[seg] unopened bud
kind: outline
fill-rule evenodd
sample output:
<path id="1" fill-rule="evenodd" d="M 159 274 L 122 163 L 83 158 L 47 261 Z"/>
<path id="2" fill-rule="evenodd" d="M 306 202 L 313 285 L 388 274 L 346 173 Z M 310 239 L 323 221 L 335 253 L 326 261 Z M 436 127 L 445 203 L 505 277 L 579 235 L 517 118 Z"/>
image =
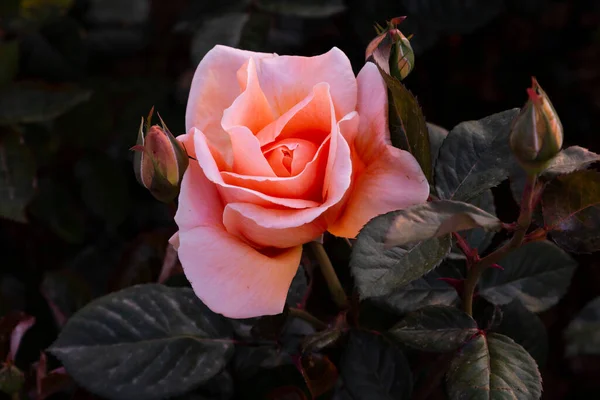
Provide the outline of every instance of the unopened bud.
<path id="1" fill-rule="evenodd" d="M 401 80 L 405 78 L 411 71 L 414 65 L 414 53 L 410 44 L 409 38 L 407 38 L 395 27 L 405 19 L 405 17 L 397 17 L 390 21 L 387 28 L 378 27 L 379 34 L 367 47 L 365 55 L 366 61 L 370 58 L 383 70 L 387 73 Z"/>
<path id="2" fill-rule="evenodd" d="M 558 115 L 548 97 L 539 85 L 535 78 L 532 78 L 532 87 L 527 90 L 529 98 L 514 121 L 510 135 L 510 147 L 518 160 L 526 170 L 532 173 L 538 173 L 543 170 L 552 159 L 560 152 L 563 142 L 563 128 Z"/>
<path id="3" fill-rule="evenodd" d="M 134 168 L 137 180 L 143 186 L 148 189 L 155 198 L 163 202 L 169 202 L 176 198 L 179 193 L 180 185 L 183 175 L 189 163 L 188 157 L 184 148 L 171 133 L 161 119 L 161 126 L 155 125 L 150 127 L 152 111 L 146 125 L 147 134 L 144 134 L 144 122 L 143 117 L 139 130 L 137 144 L 131 149 L 136 151 L 134 158 Z"/>

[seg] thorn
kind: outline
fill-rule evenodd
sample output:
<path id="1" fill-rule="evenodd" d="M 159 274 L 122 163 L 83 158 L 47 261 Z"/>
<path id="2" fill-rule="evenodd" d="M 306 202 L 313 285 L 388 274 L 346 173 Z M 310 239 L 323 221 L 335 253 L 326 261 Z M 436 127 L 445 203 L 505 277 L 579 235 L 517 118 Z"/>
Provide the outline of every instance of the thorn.
<path id="1" fill-rule="evenodd" d="M 504 268 L 498 264 L 494 264 L 490 265 L 490 268 L 496 268 L 494 269 L 504 270 Z"/>
<path id="2" fill-rule="evenodd" d="M 133 146 L 128 150 L 132 151 L 136 151 L 143 152 L 144 150 L 144 146 L 142 145 L 135 145 Z"/>

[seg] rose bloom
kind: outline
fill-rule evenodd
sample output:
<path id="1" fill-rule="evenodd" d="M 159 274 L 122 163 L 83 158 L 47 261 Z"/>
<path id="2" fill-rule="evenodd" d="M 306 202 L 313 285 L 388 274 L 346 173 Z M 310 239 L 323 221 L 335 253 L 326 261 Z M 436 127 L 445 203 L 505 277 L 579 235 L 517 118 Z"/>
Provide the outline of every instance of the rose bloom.
<path id="1" fill-rule="evenodd" d="M 341 237 L 353 238 L 370 219 L 380 214 L 425 202 L 430 191 L 427 181 L 416 159 L 408 152 L 392 147 L 388 127 L 387 88 L 375 64 L 367 63 L 356 78 L 346 55 L 337 48 L 316 57 L 283 56 L 245 51 L 217 45 L 208 52 L 197 68 L 192 82 L 186 114 L 187 134 L 179 136 L 191 159 L 182 181 L 176 220 L 179 230 L 171 241 L 175 246 L 185 273 L 198 297 L 212 310 L 231 318 L 244 318 L 282 313 L 290 283 L 299 266 L 303 244 L 315 239 L 326 231 Z"/>

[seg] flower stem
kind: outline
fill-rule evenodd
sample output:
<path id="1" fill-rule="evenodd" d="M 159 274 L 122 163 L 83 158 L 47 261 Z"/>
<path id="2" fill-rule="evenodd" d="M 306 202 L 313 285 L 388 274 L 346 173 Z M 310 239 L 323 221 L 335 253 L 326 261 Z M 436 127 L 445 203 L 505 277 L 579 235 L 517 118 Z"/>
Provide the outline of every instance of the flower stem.
<path id="1" fill-rule="evenodd" d="M 308 312 L 304 310 L 296 308 L 289 308 L 289 314 L 290 316 L 302 319 L 310 323 L 315 329 L 319 330 L 323 330 L 327 328 L 327 324 Z"/>
<path id="2" fill-rule="evenodd" d="M 514 235 L 508 243 L 483 258 L 472 266 L 467 275 L 464 288 L 463 305 L 465 312 L 472 316 L 473 300 L 475 289 L 482 274 L 485 270 L 492 265 L 497 263 L 512 250 L 521 246 L 525 237 L 525 235 L 531 223 L 532 215 L 532 206 L 534 190 L 537 179 L 537 175 L 529 175 L 525 187 L 521 203 L 520 213 Z"/>
<path id="3" fill-rule="evenodd" d="M 348 308 L 348 299 L 336 274 L 333 266 L 322 244 L 315 241 L 309 243 L 310 248 L 314 254 L 320 266 L 323 277 L 324 276 L 330 292 L 335 303 L 342 309 Z"/>

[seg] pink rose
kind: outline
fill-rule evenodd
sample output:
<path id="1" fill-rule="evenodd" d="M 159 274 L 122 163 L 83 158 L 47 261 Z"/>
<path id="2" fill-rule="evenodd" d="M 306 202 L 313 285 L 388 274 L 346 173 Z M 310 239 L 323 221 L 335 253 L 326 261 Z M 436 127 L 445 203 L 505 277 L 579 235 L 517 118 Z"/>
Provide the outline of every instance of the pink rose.
<path id="1" fill-rule="evenodd" d="M 187 134 L 179 137 L 192 158 L 182 181 L 178 210 L 175 219 L 180 231 L 174 239 L 184 271 L 198 297 L 214 311 L 232 318 L 244 318 L 281 313 L 288 289 L 299 265 L 303 244 L 317 238 L 326 231 L 339 236 L 353 238 L 365 223 L 377 215 L 423 202 L 428 198 L 429 186 L 417 162 L 411 154 L 391 146 L 388 132 L 386 87 L 374 63 L 367 63 L 356 79 L 346 54 L 336 48 L 323 55 L 312 57 L 284 56 L 244 51 L 217 45 L 201 61 L 193 78 L 186 115 Z"/>

